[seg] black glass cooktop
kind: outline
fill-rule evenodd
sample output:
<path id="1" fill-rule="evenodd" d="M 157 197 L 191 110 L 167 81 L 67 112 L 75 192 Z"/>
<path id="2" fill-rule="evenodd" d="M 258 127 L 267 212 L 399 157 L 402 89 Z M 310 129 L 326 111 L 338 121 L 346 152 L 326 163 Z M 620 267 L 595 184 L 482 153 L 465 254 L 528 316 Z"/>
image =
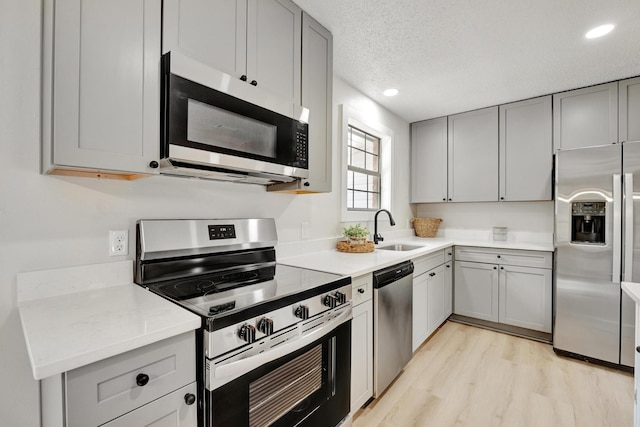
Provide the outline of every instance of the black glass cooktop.
<path id="1" fill-rule="evenodd" d="M 270 266 L 220 273 L 198 276 L 161 282 L 149 285 L 149 287 L 160 293 L 179 301 L 199 297 L 205 297 L 205 296 L 256 283 L 273 279 L 275 275 L 276 269 L 275 265 Z"/>
<path id="2" fill-rule="evenodd" d="M 258 306 L 280 305 L 283 300 L 290 300 L 294 296 L 308 294 L 317 288 L 322 288 L 329 284 L 345 284 L 350 282 L 349 278 L 329 273 L 277 264 L 261 267 L 240 269 L 230 272 L 184 278 L 148 284 L 144 286 L 202 316 L 210 319 L 233 315 Z"/>

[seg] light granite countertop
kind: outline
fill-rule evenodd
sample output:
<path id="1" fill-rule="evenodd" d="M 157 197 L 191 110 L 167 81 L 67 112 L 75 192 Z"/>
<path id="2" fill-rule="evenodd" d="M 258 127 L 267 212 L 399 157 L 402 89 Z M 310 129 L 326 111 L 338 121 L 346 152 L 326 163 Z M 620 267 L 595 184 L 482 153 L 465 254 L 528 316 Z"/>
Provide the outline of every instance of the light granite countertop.
<path id="1" fill-rule="evenodd" d="M 18 306 L 34 379 L 39 380 L 199 328 L 201 324 L 200 317 L 161 297 L 133 283 L 132 277 L 133 269 L 132 261 L 118 262 L 24 273 L 18 274 Z"/>
<path id="2" fill-rule="evenodd" d="M 421 247 L 417 249 L 408 251 L 393 251 L 376 249 L 370 253 L 344 253 L 333 249 L 280 258 L 278 262 L 282 264 L 311 269 L 344 275 L 357 276 L 364 274 L 443 249 L 452 246 L 471 246 L 491 248 L 542 251 L 554 252 L 554 246 L 552 241 L 521 240 L 515 241 L 495 241 L 469 236 L 424 238 L 413 236 L 395 238 L 379 243 L 378 247 L 402 243 Z"/>
<path id="3" fill-rule="evenodd" d="M 636 305 L 640 305 L 640 283 L 630 282 L 624 282 L 624 280 L 621 284 L 621 288 L 626 292 L 628 296 L 632 298 L 636 304 Z"/>

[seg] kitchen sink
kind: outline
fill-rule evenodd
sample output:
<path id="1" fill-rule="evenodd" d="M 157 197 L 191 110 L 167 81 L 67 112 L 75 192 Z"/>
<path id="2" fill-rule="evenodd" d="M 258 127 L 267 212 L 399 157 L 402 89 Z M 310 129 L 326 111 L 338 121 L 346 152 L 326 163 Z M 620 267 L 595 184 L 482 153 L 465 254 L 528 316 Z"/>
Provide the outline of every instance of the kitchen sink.
<path id="1" fill-rule="evenodd" d="M 399 251 L 409 251 L 422 248 L 423 246 L 412 245 L 402 244 L 391 244 L 393 245 L 389 245 L 376 248 L 380 250 Z"/>

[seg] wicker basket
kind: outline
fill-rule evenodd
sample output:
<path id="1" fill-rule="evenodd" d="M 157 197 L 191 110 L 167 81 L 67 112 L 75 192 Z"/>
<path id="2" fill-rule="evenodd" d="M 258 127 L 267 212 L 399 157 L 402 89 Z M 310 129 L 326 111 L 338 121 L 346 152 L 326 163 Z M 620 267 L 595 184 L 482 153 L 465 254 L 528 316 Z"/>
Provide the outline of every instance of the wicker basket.
<path id="1" fill-rule="evenodd" d="M 420 237 L 435 237 L 437 233 L 439 226 L 440 222 L 443 220 L 439 218 L 414 218 L 410 220 L 412 221 L 414 227 L 416 235 Z"/>
<path id="2" fill-rule="evenodd" d="M 338 251 L 342 252 L 355 253 L 368 253 L 374 251 L 374 243 L 371 241 L 354 241 L 348 240 L 346 241 L 338 241 L 336 246 Z"/>

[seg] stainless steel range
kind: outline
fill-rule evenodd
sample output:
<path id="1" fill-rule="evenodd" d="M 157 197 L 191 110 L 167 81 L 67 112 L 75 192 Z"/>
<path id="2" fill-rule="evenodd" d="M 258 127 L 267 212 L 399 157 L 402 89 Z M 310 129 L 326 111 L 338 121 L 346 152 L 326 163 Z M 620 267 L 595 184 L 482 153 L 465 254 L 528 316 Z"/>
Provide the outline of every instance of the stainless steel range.
<path id="1" fill-rule="evenodd" d="M 277 236 L 274 219 L 230 219 L 226 220 L 141 220 L 137 222 L 136 283 L 202 316 L 202 326 L 197 332 L 199 425 L 206 427 L 232 426 L 236 427 L 299 426 L 333 427 L 344 422 L 349 423 L 351 344 L 351 278 L 277 264 L 275 250 Z"/>

